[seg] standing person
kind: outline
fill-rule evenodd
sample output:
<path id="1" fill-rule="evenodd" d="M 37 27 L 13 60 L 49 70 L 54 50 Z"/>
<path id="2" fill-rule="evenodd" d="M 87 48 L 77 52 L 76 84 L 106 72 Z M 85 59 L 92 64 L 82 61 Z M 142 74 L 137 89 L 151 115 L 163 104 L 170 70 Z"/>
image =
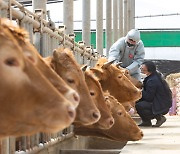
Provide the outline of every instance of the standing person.
<path id="1" fill-rule="evenodd" d="M 166 120 L 165 116 L 162 116 L 168 113 L 169 109 L 172 105 L 172 94 L 170 89 L 168 85 L 164 79 L 163 79 L 161 74 L 156 70 L 156 65 L 151 61 L 147 61 L 142 64 L 141 69 L 142 73 L 146 74 L 147 77 L 144 79 L 143 83 L 142 98 L 136 103 L 135 107 L 138 113 L 142 120 L 142 123 L 138 126 L 152 126 L 152 125 L 151 120 L 152 119 L 156 119 L 157 121 L 155 125 L 153 125 L 153 127 L 160 127 Z"/>
<path id="2" fill-rule="evenodd" d="M 109 51 L 109 56 L 108 61 L 116 60 L 115 61 L 115 63 L 122 62 L 122 67 L 123 67 L 129 70 L 131 76 L 132 76 L 140 81 L 141 80 L 140 73 L 140 66 L 142 63 L 144 59 L 145 53 L 143 42 L 140 39 L 140 33 L 138 29 L 132 29 L 127 33 L 126 37 L 123 37 L 116 41 L 111 47 Z"/>

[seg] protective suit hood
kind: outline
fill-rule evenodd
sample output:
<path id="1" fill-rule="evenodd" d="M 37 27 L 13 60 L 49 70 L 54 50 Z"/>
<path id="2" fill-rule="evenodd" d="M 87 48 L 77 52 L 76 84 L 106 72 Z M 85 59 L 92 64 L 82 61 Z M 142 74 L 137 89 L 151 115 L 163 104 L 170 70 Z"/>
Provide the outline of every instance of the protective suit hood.
<path id="1" fill-rule="evenodd" d="M 127 34 L 126 39 L 127 37 L 127 41 L 129 39 L 133 39 L 131 40 L 136 41 L 136 45 L 140 40 L 140 33 L 138 29 L 134 29 L 130 30 Z"/>

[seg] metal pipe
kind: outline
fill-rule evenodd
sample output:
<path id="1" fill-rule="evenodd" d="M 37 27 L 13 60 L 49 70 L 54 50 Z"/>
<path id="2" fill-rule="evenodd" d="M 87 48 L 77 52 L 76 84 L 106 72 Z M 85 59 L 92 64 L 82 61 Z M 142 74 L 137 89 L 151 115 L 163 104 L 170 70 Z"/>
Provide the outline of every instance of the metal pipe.
<path id="1" fill-rule="evenodd" d="M 90 0 L 82 0 L 82 4 L 83 8 L 82 13 L 82 39 L 86 44 L 88 47 L 91 43 L 90 37 L 91 39 L 90 30 Z"/>
<path id="2" fill-rule="evenodd" d="M 134 28 L 135 28 L 135 0 L 131 0 L 131 13 L 132 11 L 131 16 L 131 29 Z"/>
<path id="3" fill-rule="evenodd" d="M 113 0 L 113 42 L 115 42 L 118 38 L 118 33 L 117 26 L 118 28 L 117 23 L 118 25 L 117 18 L 117 0 Z"/>
<path id="4" fill-rule="evenodd" d="M 109 50 L 112 44 L 112 0 L 106 0 L 106 54 L 107 58 L 109 54 Z"/>
<path id="5" fill-rule="evenodd" d="M 47 9 L 46 11 L 46 6 L 47 0 L 32 0 L 33 8 L 33 10 L 38 9 L 42 9 L 43 11 L 43 19 L 46 19 Z"/>
<path id="6" fill-rule="evenodd" d="M 124 27 L 123 34 L 126 35 L 128 31 L 128 26 L 127 28 L 128 24 L 128 19 L 127 15 L 128 17 L 127 10 L 128 12 L 127 5 L 127 0 L 124 0 L 123 6 L 124 10 L 123 9 L 124 13 L 124 26 L 123 24 Z"/>
<path id="7" fill-rule="evenodd" d="M 123 22 L 124 24 L 123 19 L 123 0 L 119 0 L 119 6 L 118 4 L 119 8 L 118 10 L 119 12 L 119 18 L 118 16 L 119 20 L 119 38 L 124 36 L 123 33 Z"/>
<path id="8" fill-rule="evenodd" d="M 68 34 L 73 33 L 73 1 L 71 0 L 64 0 L 63 3 L 63 22 L 67 29 L 65 30 L 65 34 Z"/>
<path id="9" fill-rule="evenodd" d="M 103 54 L 103 0 L 97 0 L 96 3 L 97 1 L 96 6 L 96 48 L 97 52 L 99 52 L 102 56 Z"/>

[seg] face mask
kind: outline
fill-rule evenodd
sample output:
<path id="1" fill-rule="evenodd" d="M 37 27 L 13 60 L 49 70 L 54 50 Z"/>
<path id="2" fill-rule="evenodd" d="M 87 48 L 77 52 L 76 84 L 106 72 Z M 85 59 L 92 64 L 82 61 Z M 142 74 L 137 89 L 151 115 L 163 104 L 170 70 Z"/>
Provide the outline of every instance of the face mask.
<path id="1" fill-rule="evenodd" d="M 129 43 L 127 40 L 127 45 L 130 47 L 132 47 L 136 45 Z"/>

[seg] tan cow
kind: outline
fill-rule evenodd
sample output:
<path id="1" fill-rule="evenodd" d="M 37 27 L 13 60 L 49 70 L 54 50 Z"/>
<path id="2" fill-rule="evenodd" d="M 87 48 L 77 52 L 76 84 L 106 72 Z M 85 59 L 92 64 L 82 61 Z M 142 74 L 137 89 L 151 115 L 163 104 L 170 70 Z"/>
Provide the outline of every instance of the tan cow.
<path id="1" fill-rule="evenodd" d="M 57 48 L 59 49 L 55 49 L 53 53 L 53 57 L 49 57 L 44 59 L 55 71 L 62 79 L 74 89 L 77 91 L 80 96 L 80 102 L 78 107 L 76 111 L 77 111 L 77 115 L 75 121 L 77 123 L 79 123 L 85 125 L 89 125 L 96 122 L 100 119 L 100 113 L 93 101 L 90 95 L 85 79 L 84 75 L 81 69 L 80 70 L 80 66 L 76 61 L 72 52 L 72 51 L 67 48 Z"/>
<path id="2" fill-rule="evenodd" d="M 125 76 L 134 84 L 137 88 L 142 89 L 143 85 L 143 83 L 130 75 L 129 71 L 126 69 L 118 66 L 118 67 Z"/>
<path id="3" fill-rule="evenodd" d="M 141 90 L 140 90 L 132 84 L 132 83 L 117 67 L 113 64 L 106 63 L 108 59 L 104 58 L 100 58 L 97 63 L 95 67 L 91 69 L 92 71 L 98 78 L 104 91 L 108 90 L 112 96 L 113 95 L 119 102 L 124 103 L 130 102 L 134 102 L 140 99 L 142 95 Z"/>
<path id="4" fill-rule="evenodd" d="M 117 65 L 116 64 L 117 68 L 119 68 L 122 73 L 134 84 L 137 88 L 142 89 L 143 85 L 143 83 L 135 78 L 131 76 L 128 70 Z M 130 114 L 131 115 L 132 115 L 136 112 L 135 109 L 136 111 L 135 107 L 135 103 L 137 102 L 125 102 L 127 103 L 123 103 L 124 108 L 125 106 L 126 112 L 127 110 Z"/>
<path id="5" fill-rule="evenodd" d="M 94 101 L 101 114 L 101 119 L 100 117 L 99 121 L 94 124 L 88 127 L 104 129 L 108 129 L 111 128 L 114 123 L 114 120 L 111 114 L 111 112 L 109 108 L 108 109 L 107 105 L 105 101 L 105 98 L 100 84 L 94 75 L 87 69 L 84 73 L 85 75 L 85 80 L 87 84 L 88 88 L 90 92 L 90 94 Z"/>
<path id="6" fill-rule="evenodd" d="M 74 131 L 76 135 L 90 136 L 94 136 L 101 137 L 113 140 L 122 141 L 136 141 L 142 139 L 143 135 L 143 133 L 134 121 L 130 116 L 125 110 L 123 106 L 112 96 L 107 93 L 105 95 L 107 104 L 111 109 L 112 114 L 115 121 L 114 125 L 109 129 L 99 129 L 95 128 L 79 127 L 75 127 Z"/>
<path id="7" fill-rule="evenodd" d="M 13 34 L 17 41 L 18 41 L 19 45 L 23 50 L 24 55 L 37 67 L 52 84 L 57 88 L 59 92 L 65 96 L 65 97 L 73 103 L 74 107 L 77 107 L 79 103 L 79 96 L 76 91 L 71 88 L 65 83 L 63 79 L 58 76 L 49 66 L 45 63 L 40 55 L 34 46 L 30 43 L 28 34 L 27 33 L 25 30 L 15 25 L 7 19 L 1 19 L 1 23 L 3 26 L 3 27 L 8 29 Z"/>
<path id="8" fill-rule="evenodd" d="M 0 127 L 0 138 L 13 135 L 14 136 L 36 133 L 41 131 L 44 132 L 55 132 L 63 129 L 68 126 L 74 121 L 75 115 L 75 110 L 71 103 L 62 96 L 32 63 L 30 60 L 23 56 L 23 52 L 18 43 L 9 31 L 0 24 L 0 75 L 0 90 L 1 88 L 0 97 L 0 120 L 1 118 Z"/>

